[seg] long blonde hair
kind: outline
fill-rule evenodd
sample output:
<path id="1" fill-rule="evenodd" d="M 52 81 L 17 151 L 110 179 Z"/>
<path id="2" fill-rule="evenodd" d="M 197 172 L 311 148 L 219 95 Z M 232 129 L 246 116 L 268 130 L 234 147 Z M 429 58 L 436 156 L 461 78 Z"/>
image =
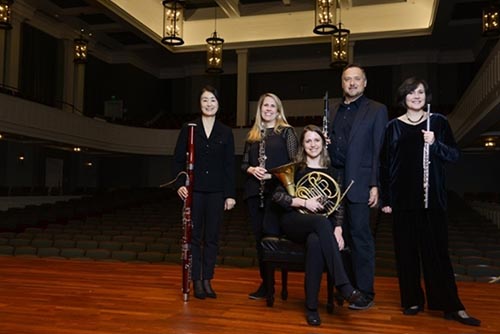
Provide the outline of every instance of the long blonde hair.
<path id="1" fill-rule="evenodd" d="M 266 93 L 261 95 L 258 101 L 257 106 L 255 121 L 247 136 L 247 142 L 258 142 L 262 140 L 262 135 L 263 125 L 261 114 L 261 109 L 263 102 L 266 97 L 270 97 L 275 101 L 277 108 L 278 115 L 276 121 L 274 128 L 274 132 L 278 134 L 282 132 L 284 128 L 291 127 L 287 121 L 285 116 L 284 111 L 283 105 L 279 97 L 272 93 Z"/>

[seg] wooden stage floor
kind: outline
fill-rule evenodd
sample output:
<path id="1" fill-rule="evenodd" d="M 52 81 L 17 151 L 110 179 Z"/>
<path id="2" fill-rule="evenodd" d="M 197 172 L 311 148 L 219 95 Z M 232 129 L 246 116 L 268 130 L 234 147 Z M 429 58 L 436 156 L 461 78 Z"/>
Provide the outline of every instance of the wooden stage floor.
<path id="1" fill-rule="evenodd" d="M 268 333 L 272 334 L 321 333 L 500 333 L 500 284 L 458 282 L 460 295 L 470 314 L 481 319 L 482 327 L 471 327 L 443 319 L 441 313 L 426 311 L 416 316 L 403 316 L 399 307 L 397 283 L 396 278 L 376 277 L 376 303 L 373 308 L 363 311 L 353 311 L 343 307 L 336 307 L 333 315 L 327 314 L 323 303 L 320 312 L 323 324 L 319 327 L 311 327 L 306 324 L 303 312 L 303 273 L 290 273 L 288 301 L 277 298 L 273 308 L 266 307 L 264 300 L 255 301 L 247 299 L 247 294 L 257 288 L 257 269 L 243 269 L 224 267 L 217 268 L 213 285 L 219 296 L 215 299 L 199 300 L 192 298 L 184 304 L 180 288 L 181 269 L 179 265 L 159 265 L 78 261 L 0 256 L 0 334 L 142 334 L 186 333 L 201 334 L 224 333 L 239 334 Z"/>

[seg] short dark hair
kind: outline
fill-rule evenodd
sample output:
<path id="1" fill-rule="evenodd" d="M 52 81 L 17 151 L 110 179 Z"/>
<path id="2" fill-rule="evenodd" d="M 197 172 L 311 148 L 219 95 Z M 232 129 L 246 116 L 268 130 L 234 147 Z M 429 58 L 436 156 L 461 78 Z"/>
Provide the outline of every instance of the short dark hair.
<path id="1" fill-rule="evenodd" d="M 360 64 L 354 63 L 352 63 L 345 66 L 342 71 L 342 76 L 347 69 L 354 68 L 359 68 L 362 72 L 366 80 L 366 78 L 367 78 L 365 70 Z"/>
<path id="2" fill-rule="evenodd" d="M 414 77 L 410 77 L 403 81 L 403 82 L 399 87 L 397 91 L 397 95 L 396 102 L 398 106 L 407 109 L 406 101 L 406 97 L 409 93 L 414 91 L 421 83 L 425 91 L 426 97 L 426 104 L 430 103 L 432 99 L 432 95 L 430 91 L 429 86 L 425 80 L 418 78 Z"/>
<path id="3" fill-rule="evenodd" d="M 217 89 L 210 85 L 205 85 L 201 90 L 199 96 L 200 99 L 201 97 L 201 95 L 205 92 L 209 92 L 213 94 L 217 100 L 220 106 L 220 101 L 219 94 L 217 90 Z"/>

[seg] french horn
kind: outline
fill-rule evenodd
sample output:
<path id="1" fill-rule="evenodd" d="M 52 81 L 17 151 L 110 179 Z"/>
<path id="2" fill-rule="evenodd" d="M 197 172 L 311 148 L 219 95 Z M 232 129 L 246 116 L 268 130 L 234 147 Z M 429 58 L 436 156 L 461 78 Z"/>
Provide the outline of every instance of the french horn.
<path id="1" fill-rule="evenodd" d="M 271 169 L 270 172 L 280 180 L 290 196 L 304 199 L 308 199 L 318 197 L 323 207 L 322 212 L 314 212 L 314 214 L 320 214 L 326 216 L 331 215 L 340 205 L 342 200 L 354 181 L 351 182 L 343 194 L 340 186 L 336 180 L 328 174 L 324 172 L 318 171 L 309 172 L 298 180 L 296 185 L 294 181 L 296 168 L 299 166 L 299 163 L 293 162 Z M 313 214 L 309 210 L 302 208 L 297 210 L 303 214 Z"/>

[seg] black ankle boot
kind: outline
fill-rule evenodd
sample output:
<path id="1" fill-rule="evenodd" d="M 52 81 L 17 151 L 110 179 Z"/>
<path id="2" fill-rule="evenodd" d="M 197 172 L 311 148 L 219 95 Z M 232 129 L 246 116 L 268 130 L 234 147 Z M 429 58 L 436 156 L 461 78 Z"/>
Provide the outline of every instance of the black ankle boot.
<path id="1" fill-rule="evenodd" d="M 195 298 L 201 299 L 205 299 L 207 295 L 206 294 L 201 280 L 194 280 L 193 282 L 194 290 L 194 294 Z"/>
<path id="2" fill-rule="evenodd" d="M 207 297 L 212 298 L 217 298 L 217 296 L 215 292 L 212 288 L 211 285 L 210 280 L 203 280 L 203 287 Z"/>

